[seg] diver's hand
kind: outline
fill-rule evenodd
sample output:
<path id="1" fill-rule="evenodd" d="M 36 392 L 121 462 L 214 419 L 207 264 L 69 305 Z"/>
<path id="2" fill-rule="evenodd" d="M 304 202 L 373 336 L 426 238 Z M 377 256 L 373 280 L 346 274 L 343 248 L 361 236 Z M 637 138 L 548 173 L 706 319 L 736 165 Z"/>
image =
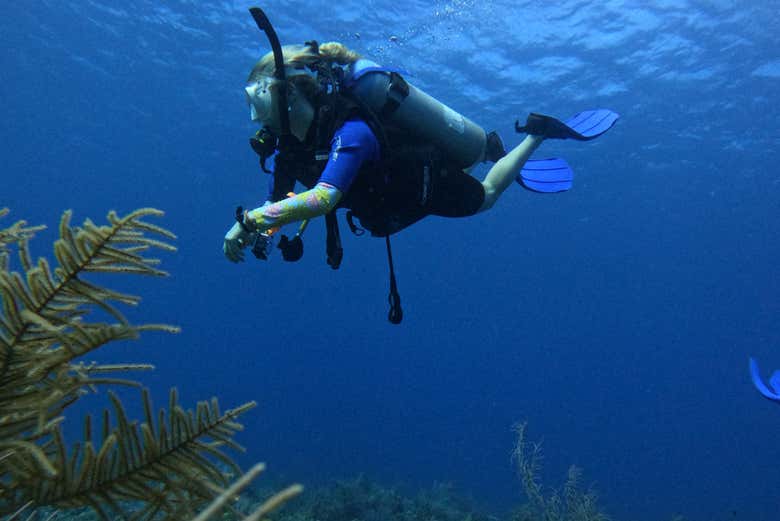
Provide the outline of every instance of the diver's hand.
<path id="1" fill-rule="evenodd" d="M 251 243 L 253 233 L 245 230 L 237 221 L 230 229 L 225 236 L 223 246 L 223 252 L 228 260 L 235 263 L 244 261 L 244 253 L 242 250 Z"/>

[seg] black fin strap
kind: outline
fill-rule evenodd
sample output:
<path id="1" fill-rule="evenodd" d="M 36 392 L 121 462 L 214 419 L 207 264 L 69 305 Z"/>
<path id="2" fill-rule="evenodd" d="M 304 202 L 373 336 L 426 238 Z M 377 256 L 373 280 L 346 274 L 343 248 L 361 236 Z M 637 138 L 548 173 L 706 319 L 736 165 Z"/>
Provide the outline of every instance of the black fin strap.
<path id="1" fill-rule="evenodd" d="M 386 238 L 386 243 L 390 275 L 390 292 L 388 296 L 388 300 L 390 305 L 390 309 L 388 315 L 388 320 L 395 325 L 400 324 L 403 318 L 403 311 L 401 305 L 401 299 L 397 289 L 397 285 L 395 275 L 390 241 L 389 234 Z"/>
<path id="2" fill-rule="evenodd" d="M 337 218 L 335 213 L 332 212 L 325 215 L 326 229 L 327 234 L 326 243 L 326 253 L 327 257 L 326 261 L 329 266 L 335 270 L 339 268 L 343 257 L 343 249 L 341 244 Z"/>

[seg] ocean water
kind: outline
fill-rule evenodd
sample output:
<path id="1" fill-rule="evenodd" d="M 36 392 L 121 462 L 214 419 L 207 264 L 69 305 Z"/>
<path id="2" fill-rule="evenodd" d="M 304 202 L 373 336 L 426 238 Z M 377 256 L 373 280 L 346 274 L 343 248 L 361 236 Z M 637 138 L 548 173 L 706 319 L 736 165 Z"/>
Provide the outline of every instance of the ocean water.
<path id="1" fill-rule="evenodd" d="M 302 261 L 286 264 L 276 252 L 270 261 L 232 265 L 222 256 L 222 237 L 232 223 L 234 208 L 262 203 L 267 180 L 246 140 L 255 132 L 242 91 L 249 68 L 270 47 L 247 12 L 250 2 L 25 1 L 0 4 L 0 120 L 0 205 L 12 208 L 11 218 L 51 225 L 35 242 L 35 254 L 47 256 L 61 211 L 72 208 L 76 221 L 151 205 L 167 212 L 158 223 L 176 232 L 179 253 L 162 255 L 169 279 L 117 281 L 145 299 L 127 315 L 134 321 L 180 324 L 181 335 L 146 334 L 140 341 L 107 348 L 90 359 L 154 363 L 156 371 L 137 375 L 164 405 L 168 388 L 176 384 L 186 405 L 217 394 L 224 409 L 254 399 L 260 406 L 243 417 L 244 464 L 266 460 L 271 475 L 310 484 L 361 474 L 413 489 L 447 481 L 497 512 L 524 501 L 510 458 L 513 422 L 527 420 L 530 439 L 544 440 L 544 483 L 560 484 L 569 464 L 576 463 L 598 490 L 605 510 L 617 520 L 667 520 L 677 513 L 690 520 L 770 521 L 780 515 L 780 407 L 761 398 L 749 382 L 748 355 L 756 356 L 767 373 L 780 365 L 780 219 L 780 109 L 780 3 L 713 0 L 599 1 L 347 1 L 339 4 L 280 0 L 261 3 L 284 43 L 337 40 L 383 64 L 404 67 L 411 82 L 515 145 L 514 120 L 534 111 L 565 117 L 583 109 L 609 107 L 623 116 L 613 130 L 592 143 L 546 142 L 534 157 L 564 156 L 576 171 L 575 187 L 567 193 L 541 196 L 511 186 L 492 211 L 467 219 L 428 218 L 392 239 L 405 319 L 399 327 L 386 322 L 388 278 L 383 240 L 352 236 L 342 222 L 345 261 L 337 272 L 325 265 L 323 224 L 311 223 Z"/>

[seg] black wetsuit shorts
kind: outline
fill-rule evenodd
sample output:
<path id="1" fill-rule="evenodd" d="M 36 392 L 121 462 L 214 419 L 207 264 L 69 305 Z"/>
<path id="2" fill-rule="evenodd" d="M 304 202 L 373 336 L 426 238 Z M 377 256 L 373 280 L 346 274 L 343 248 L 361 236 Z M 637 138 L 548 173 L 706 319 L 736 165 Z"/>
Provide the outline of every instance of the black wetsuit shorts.
<path id="1" fill-rule="evenodd" d="M 428 187 L 429 191 L 428 200 L 422 205 L 428 210 L 428 214 L 446 217 L 464 217 L 476 214 L 483 205 L 485 198 L 485 192 L 482 183 L 459 168 L 445 167 L 434 173 Z"/>
<path id="2" fill-rule="evenodd" d="M 396 156 L 399 160 L 390 164 L 385 177 L 377 174 L 358 177 L 353 185 L 346 204 L 373 235 L 382 236 L 395 233 L 430 215 L 446 217 L 464 217 L 476 214 L 484 203 L 485 195 L 482 183 L 465 172 L 457 165 L 449 162 L 434 147 L 418 147 Z"/>

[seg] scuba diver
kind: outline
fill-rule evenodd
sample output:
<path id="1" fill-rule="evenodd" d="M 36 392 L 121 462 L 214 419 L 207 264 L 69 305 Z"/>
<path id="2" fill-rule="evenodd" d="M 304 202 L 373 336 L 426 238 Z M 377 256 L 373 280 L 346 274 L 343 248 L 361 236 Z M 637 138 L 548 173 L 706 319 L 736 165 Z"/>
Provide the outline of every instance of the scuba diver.
<path id="1" fill-rule="evenodd" d="M 255 256 L 266 260 L 272 249 L 274 235 L 285 223 L 302 222 L 295 237 L 282 236 L 278 246 L 285 260 L 297 261 L 303 253 L 302 235 L 310 219 L 325 216 L 327 236 L 327 264 L 337 270 L 343 253 L 335 211 L 344 207 L 350 230 L 359 235 L 367 231 L 386 240 L 390 270 L 390 322 L 401 323 L 402 312 L 394 274 L 389 236 L 428 216 L 467 217 L 490 209 L 514 180 L 534 192 L 557 192 L 570 188 L 573 172 L 563 159 L 530 160 L 531 155 L 545 139 L 591 140 L 609 130 L 619 116 L 605 109 L 582 112 L 566 122 L 532 112 L 523 127 L 516 123 L 516 131 L 528 134 L 520 144 L 507 153 L 497 133 L 489 132 L 405 81 L 401 70 L 379 66 L 336 42 L 319 44 L 315 41 L 282 47 L 267 17 L 258 7 L 249 10 L 273 48 L 254 65 L 245 89 L 252 120 L 263 126 L 250 141 L 264 171 L 271 174 L 267 202 L 252 210 L 236 209 L 236 221 L 224 237 L 223 252 L 230 262 L 244 261 L 244 249 L 250 246 Z M 494 162 L 482 182 L 468 174 L 472 167 L 483 161 Z M 266 160 L 274 158 L 273 172 L 266 169 Z M 307 190 L 294 194 L 296 182 Z"/>

